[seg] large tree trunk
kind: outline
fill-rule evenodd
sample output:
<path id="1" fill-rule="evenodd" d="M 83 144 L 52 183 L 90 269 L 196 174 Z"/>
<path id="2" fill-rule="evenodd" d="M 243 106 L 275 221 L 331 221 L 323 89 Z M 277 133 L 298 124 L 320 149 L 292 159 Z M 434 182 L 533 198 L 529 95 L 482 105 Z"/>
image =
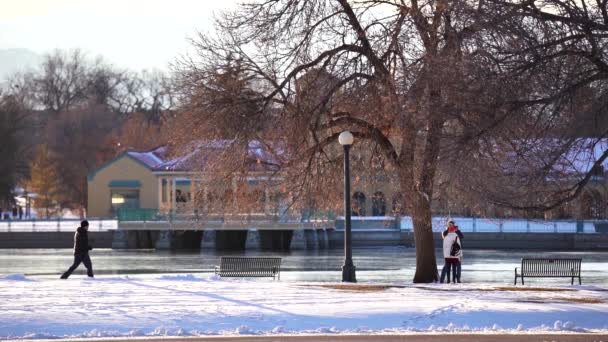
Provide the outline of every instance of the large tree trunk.
<path id="1" fill-rule="evenodd" d="M 416 253 L 416 272 L 414 278 L 414 283 L 430 283 L 438 280 L 438 275 L 432 227 L 432 219 L 431 208 L 434 180 L 436 172 L 443 125 L 444 121 L 441 113 L 441 92 L 438 86 L 440 80 L 432 81 L 429 87 L 429 112 L 427 116 L 427 131 L 424 148 L 420 150 L 422 154 L 419 174 L 413 173 L 414 182 L 410 184 L 411 188 L 411 208 L 413 223 Z M 442 70 L 436 67 L 431 70 Z"/>
<path id="2" fill-rule="evenodd" d="M 420 195 L 416 195 L 411 206 L 413 223 L 416 253 L 416 270 L 413 281 L 415 283 L 429 283 L 438 281 L 438 275 L 434 241 L 432 227 L 431 213 L 429 200 Z"/>

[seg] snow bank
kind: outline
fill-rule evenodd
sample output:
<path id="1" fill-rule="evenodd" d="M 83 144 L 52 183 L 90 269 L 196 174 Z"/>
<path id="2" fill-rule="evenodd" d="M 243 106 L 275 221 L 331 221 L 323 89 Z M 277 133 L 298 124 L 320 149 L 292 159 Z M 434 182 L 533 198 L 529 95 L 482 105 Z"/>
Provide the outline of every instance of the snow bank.
<path id="1" fill-rule="evenodd" d="M 0 278 L 0 339 L 37 339 L 152 336 L 268 335 L 279 334 L 354 334 L 441 332 L 451 333 L 468 332 L 494 333 L 592 332 L 608 333 L 608 289 L 600 286 L 526 287 L 499 286 L 490 284 L 428 285 L 394 284 L 357 284 L 346 286 L 340 283 L 287 283 L 268 280 L 230 279 L 188 274 L 142 275 L 137 278 L 123 277 L 80 278 L 76 276 L 67 280 L 31 280 L 21 275 L 7 275 Z"/>

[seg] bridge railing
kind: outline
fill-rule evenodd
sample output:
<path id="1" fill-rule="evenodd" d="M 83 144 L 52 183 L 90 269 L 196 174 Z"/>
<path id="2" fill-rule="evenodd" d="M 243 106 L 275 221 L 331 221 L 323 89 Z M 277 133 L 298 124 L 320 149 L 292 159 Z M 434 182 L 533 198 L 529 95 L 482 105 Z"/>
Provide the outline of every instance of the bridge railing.
<path id="1" fill-rule="evenodd" d="M 79 227 L 81 219 L 34 219 L 30 220 L 0 220 L 0 232 L 74 232 Z M 114 230 L 118 229 L 118 221 L 114 219 L 103 219 L 89 218 L 89 232 L 102 232 Z"/>
<path id="2" fill-rule="evenodd" d="M 508 233 L 596 233 L 595 221 L 585 220 L 547 220 L 509 219 L 487 218 L 455 217 L 449 218 L 455 221 L 461 231 L 466 232 Z M 438 232 L 443 231 L 447 225 L 448 218 L 444 217 L 432 217 L 433 231 Z M 412 218 L 407 216 L 401 218 L 401 229 L 407 230 L 412 229 L 413 225 Z"/>
<path id="3" fill-rule="evenodd" d="M 461 217 L 452 217 L 463 232 L 514 233 L 595 233 L 595 221 L 555 220 L 551 221 L 516 219 L 479 218 Z M 297 223 L 323 223 L 334 222 L 327 215 L 319 214 L 303 216 L 291 215 L 282 216 L 261 214 L 242 214 L 198 216 L 194 214 L 175 214 L 158 215 L 157 210 L 122 217 L 127 222 L 194 222 L 199 221 L 223 223 L 232 222 L 245 222 L 249 223 L 262 222 Z M 33 220 L 0 220 L 0 232 L 73 232 L 79 225 L 80 219 L 37 219 Z M 89 218 L 89 232 L 100 232 L 118 229 L 120 220 L 110 219 Z M 437 232 L 441 231 L 446 227 L 447 217 L 433 217 L 433 230 Z M 406 216 L 401 218 L 399 227 L 403 230 L 411 230 L 413 226 L 412 218 Z M 374 217 L 358 217 L 357 220 L 373 220 Z"/>
<path id="4" fill-rule="evenodd" d="M 288 222 L 292 223 L 299 222 L 327 222 L 335 220 L 335 214 L 330 211 L 321 211 L 305 210 L 300 213 L 290 213 L 281 215 L 264 213 L 210 213 L 202 214 L 197 212 L 181 213 L 170 210 L 166 211 L 155 209 L 120 209 L 117 213 L 117 218 L 119 222 L 131 222 L 135 221 L 144 222 L 172 222 L 197 221 L 226 222 L 230 221 L 247 222 Z"/>
<path id="5" fill-rule="evenodd" d="M 174 216 L 173 211 L 166 212 L 156 209 L 150 209 L 140 208 L 134 209 L 126 208 L 118 209 L 117 216 L 118 221 L 163 221 L 172 220 Z"/>

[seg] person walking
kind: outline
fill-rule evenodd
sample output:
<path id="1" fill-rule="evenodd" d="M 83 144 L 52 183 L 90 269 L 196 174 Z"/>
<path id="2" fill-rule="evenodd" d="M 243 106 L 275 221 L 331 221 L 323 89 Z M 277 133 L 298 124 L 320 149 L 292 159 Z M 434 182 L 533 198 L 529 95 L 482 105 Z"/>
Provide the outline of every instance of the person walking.
<path id="1" fill-rule="evenodd" d="M 89 224 L 87 220 L 82 220 L 79 228 L 78 227 L 74 236 L 74 261 L 68 270 L 61 275 L 61 279 L 67 279 L 76 268 L 82 263 L 84 264 L 87 269 L 87 273 L 88 277 L 94 277 L 93 272 L 92 264 L 90 259 L 89 252 L 93 248 L 89 245 L 88 236 L 88 230 Z"/>
<path id="2" fill-rule="evenodd" d="M 444 266 L 441 273 L 440 282 L 443 283 L 447 274 L 447 283 L 450 283 L 450 277 L 454 283 L 460 283 L 460 274 L 461 270 L 460 263 L 460 259 L 462 255 L 461 240 L 463 235 L 453 221 L 449 221 L 448 226 L 442 233 L 443 243 Z"/>

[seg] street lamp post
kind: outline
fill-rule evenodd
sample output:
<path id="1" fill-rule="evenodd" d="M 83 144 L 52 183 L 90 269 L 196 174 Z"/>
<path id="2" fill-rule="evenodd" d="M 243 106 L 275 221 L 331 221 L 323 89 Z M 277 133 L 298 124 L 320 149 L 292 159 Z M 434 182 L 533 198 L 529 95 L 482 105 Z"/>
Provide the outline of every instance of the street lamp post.
<path id="1" fill-rule="evenodd" d="M 350 192 L 350 181 L 349 158 L 349 150 L 354 140 L 353 135 L 348 131 L 344 131 L 339 136 L 339 143 L 344 147 L 344 208 L 345 220 L 344 243 L 345 255 L 344 264 L 342 267 L 342 282 L 356 282 L 355 267 L 352 260 L 352 250 L 351 227 L 351 205 L 350 201 L 351 197 Z"/>

